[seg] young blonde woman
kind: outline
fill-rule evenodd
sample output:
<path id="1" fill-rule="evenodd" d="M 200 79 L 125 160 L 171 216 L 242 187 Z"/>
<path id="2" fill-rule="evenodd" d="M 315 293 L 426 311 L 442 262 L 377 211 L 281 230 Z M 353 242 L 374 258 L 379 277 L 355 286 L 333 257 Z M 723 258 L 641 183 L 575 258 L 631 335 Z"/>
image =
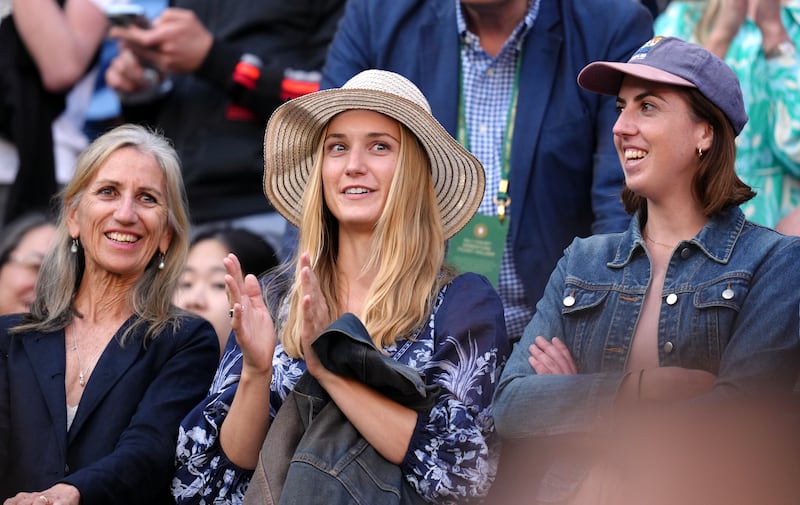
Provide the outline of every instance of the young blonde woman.
<path id="1" fill-rule="evenodd" d="M 299 488 L 286 483 L 282 492 L 303 503 L 448 503 L 485 496 L 495 475 L 498 453 L 490 406 L 495 383 L 508 351 L 502 304 L 486 278 L 473 274 L 456 275 L 444 262 L 445 242 L 465 225 L 477 209 L 484 189 L 484 174 L 479 162 L 451 138 L 432 116 L 424 95 L 408 80 L 391 72 L 371 70 L 358 74 L 341 88 L 318 92 L 286 103 L 270 118 L 265 139 L 265 192 L 276 209 L 300 229 L 298 257 L 287 294 L 281 294 L 279 283 L 267 283 L 267 299 L 277 301 L 275 311 L 268 312 L 255 276 L 243 278 L 235 256 L 226 259 L 236 341 L 230 341 L 209 398 L 184 420 L 180 434 L 177 472 L 172 491 L 179 503 L 240 503 L 274 416 L 291 391 L 312 377 L 366 444 L 350 464 L 325 456 L 342 440 L 332 432 L 313 443 L 304 462 L 333 470 L 314 474 Z M 440 391 L 430 406 L 414 408 L 384 394 L 376 382 L 363 382 L 325 367 L 312 344 L 332 322 L 353 321 L 353 314 L 373 347 L 403 370 L 411 370 L 427 386 Z M 398 480 L 384 479 L 387 470 L 396 472 Z"/>

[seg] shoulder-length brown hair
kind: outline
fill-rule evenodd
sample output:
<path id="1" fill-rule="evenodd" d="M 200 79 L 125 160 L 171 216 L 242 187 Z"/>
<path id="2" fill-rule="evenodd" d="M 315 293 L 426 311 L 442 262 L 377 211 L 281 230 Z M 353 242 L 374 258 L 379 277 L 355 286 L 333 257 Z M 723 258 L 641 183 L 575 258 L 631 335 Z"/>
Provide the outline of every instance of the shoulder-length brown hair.
<path id="1" fill-rule="evenodd" d="M 736 173 L 735 168 L 736 147 L 734 130 L 724 113 L 716 106 L 703 96 L 701 92 L 695 88 L 682 87 L 676 86 L 675 89 L 684 96 L 695 121 L 707 121 L 713 130 L 713 137 L 710 149 L 698 157 L 698 168 L 694 176 L 692 186 L 694 195 L 701 205 L 706 216 L 710 216 L 728 208 L 742 204 L 755 196 L 752 188 L 743 182 Z M 625 186 L 622 191 L 622 200 L 626 211 L 630 214 L 640 211 L 641 215 L 646 218 L 646 199 Z"/>

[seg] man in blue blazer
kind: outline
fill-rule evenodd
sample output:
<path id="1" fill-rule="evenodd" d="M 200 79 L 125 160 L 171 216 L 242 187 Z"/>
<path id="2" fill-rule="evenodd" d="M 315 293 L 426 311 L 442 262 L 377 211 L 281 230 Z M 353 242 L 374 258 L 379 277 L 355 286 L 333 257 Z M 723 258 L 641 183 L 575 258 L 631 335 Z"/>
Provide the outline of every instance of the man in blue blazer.
<path id="1" fill-rule="evenodd" d="M 625 60 L 652 35 L 652 17 L 642 5 L 632 0 L 461 0 L 350 0 L 331 46 L 323 73 L 322 87 L 337 87 L 364 68 L 381 68 L 401 73 L 417 84 L 429 100 L 434 115 L 454 137 L 466 143 L 487 169 L 486 193 L 479 214 L 497 215 L 499 211 L 493 200 L 500 195 L 503 166 L 507 167 L 508 228 L 499 280 L 493 279 L 504 302 L 509 336 L 517 340 L 531 316 L 555 264 L 573 238 L 594 233 L 622 231 L 629 221 L 619 198 L 624 176 L 613 144 L 612 127 L 616 117 L 614 98 L 585 93 L 575 82 L 579 69 L 594 60 Z M 499 128 L 489 145 L 479 145 L 486 125 Z M 483 108 L 480 101 L 503 94 L 500 108 Z M 505 84 L 495 88 L 492 79 L 505 74 Z M 506 141 L 510 147 L 510 156 L 503 154 Z"/>

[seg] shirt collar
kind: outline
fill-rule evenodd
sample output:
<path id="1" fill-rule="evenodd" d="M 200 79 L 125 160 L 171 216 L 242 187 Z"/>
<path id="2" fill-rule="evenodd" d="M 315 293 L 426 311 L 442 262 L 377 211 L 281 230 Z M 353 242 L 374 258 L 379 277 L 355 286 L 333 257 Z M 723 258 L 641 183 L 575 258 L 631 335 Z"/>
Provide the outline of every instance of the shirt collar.
<path id="1" fill-rule="evenodd" d="M 734 246 L 742 231 L 747 220 L 739 207 L 732 207 L 713 216 L 693 239 L 684 242 L 684 244 L 693 244 L 711 259 L 719 263 L 724 264 L 728 262 L 732 254 Z M 607 264 L 611 267 L 624 267 L 634 257 L 637 250 L 644 247 L 644 242 L 641 232 L 638 211 L 629 226 L 618 246 L 615 258 Z"/>
<path id="2" fill-rule="evenodd" d="M 538 15 L 540 0 L 529 0 L 527 12 L 525 16 L 515 28 L 504 45 L 508 45 L 509 41 L 514 41 L 519 48 L 522 42 L 534 23 Z M 478 38 L 468 30 L 466 21 L 460 0 L 455 0 L 456 7 L 457 28 L 461 41 L 468 42 L 470 37 Z"/>

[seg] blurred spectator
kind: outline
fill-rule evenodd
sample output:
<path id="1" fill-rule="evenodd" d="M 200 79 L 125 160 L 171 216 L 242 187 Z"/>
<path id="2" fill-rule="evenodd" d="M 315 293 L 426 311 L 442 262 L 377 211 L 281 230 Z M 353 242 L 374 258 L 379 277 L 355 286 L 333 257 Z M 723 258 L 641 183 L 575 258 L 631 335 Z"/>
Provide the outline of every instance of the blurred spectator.
<path id="1" fill-rule="evenodd" d="M 0 212 L 2 221 L 7 222 L 28 211 L 49 209 L 51 198 L 57 190 L 52 130 L 53 122 L 65 108 L 65 95 L 73 85 L 86 74 L 105 34 L 107 22 L 101 8 L 112 0 L 13 0 L 11 13 L 0 22 Z"/>
<path id="2" fill-rule="evenodd" d="M 52 220 L 44 214 L 35 213 L 24 215 L 16 219 L 3 228 L 0 240 L 0 315 L 17 313 L 29 311 L 34 298 L 35 288 L 40 266 L 53 240 L 55 226 Z"/>
<path id="3" fill-rule="evenodd" d="M 741 178 L 757 192 L 756 197 L 742 206 L 746 216 L 756 223 L 772 227 L 780 226 L 779 230 L 800 236 L 800 218 L 791 215 L 781 224 L 781 220 L 800 205 L 800 92 L 796 86 L 800 77 L 800 62 L 795 47 L 800 41 L 800 1 L 796 0 L 690 0 L 674 0 L 654 23 L 657 34 L 675 36 L 701 44 L 724 60 L 733 69 L 741 84 L 749 121 L 737 139 L 736 169 Z"/>
<path id="4" fill-rule="evenodd" d="M 247 228 L 262 235 L 277 249 L 285 228 L 285 220 L 264 201 L 261 191 L 264 126 L 272 111 L 285 100 L 317 89 L 320 69 L 345 0 L 329 0 L 314 2 L 285 2 L 281 0 L 232 0 L 222 3 L 209 0 L 175 0 L 152 24 L 151 28 L 113 28 L 109 34 L 121 41 L 120 54 L 111 63 L 106 73 L 107 84 L 121 94 L 125 120 L 146 121 L 157 126 L 173 141 L 181 157 L 193 225 L 200 228 L 222 224 Z"/>
<path id="5" fill-rule="evenodd" d="M 226 270 L 222 260 L 230 253 L 234 253 L 238 258 L 244 274 L 253 274 L 257 276 L 275 267 L 278 263 L 274 250 L 262 237 L 244 229 L 230 228 L 226 229 L 208 230 L 195 236 L 190 247 L 188 258 L 174 297 L 177 306 L 202 316 L 212 324 L 220 341 L 220 354 L 224 348 L 232 329 L 229 311 L 231 305 L 226 290 L 225 278 Z"/>
<path id="6" fill-rule="evenodd" d="M 107 38 L 103 43 L 101 47 L 97 65 L 98 71 L 94 77 L 91 95 L 84 114 L 83 132 L 90 141 L 105 132 L 123 123 L 121 105 L 117 93 L 106 84 L 105 77 L 105 72 L 109 64 L 118 53 L 118 41 Z M 135 3 L 143 8 L 147 18 L 151 20 L 158 16 L 167 6 L 168 0 L 136 0 Z"/>
<path id="7" fill-rule="evenodd" d="M 624 60 L 652 35 L 652 19 L 644 7 L 629 0 L 586 0 L 488 2 L 475 0 L 350 0 L 323 70 L 323 87 L 338 87 L 361 70 L 372 68 L 391 70 L 410 78 L 429 99 L 434 115 L 451 134 L 480 159 L 486 171 L 486 187 L 479 213 L 463 232 L 450 240 L 448 260 L 461 270 L 481 273 L 493 282 L 503 301 L 509 338 L 518 340 L 562 251 L 575 236 L 623 230 L 628 220 L 620 202 L 623 175 L 612 142 L 611 128 L 616 116 L 613 99 L 581 91 L 574 80 L 582 66 L 596 59 Z M 454 255 L 466 251 L 456 262 Z"/>

